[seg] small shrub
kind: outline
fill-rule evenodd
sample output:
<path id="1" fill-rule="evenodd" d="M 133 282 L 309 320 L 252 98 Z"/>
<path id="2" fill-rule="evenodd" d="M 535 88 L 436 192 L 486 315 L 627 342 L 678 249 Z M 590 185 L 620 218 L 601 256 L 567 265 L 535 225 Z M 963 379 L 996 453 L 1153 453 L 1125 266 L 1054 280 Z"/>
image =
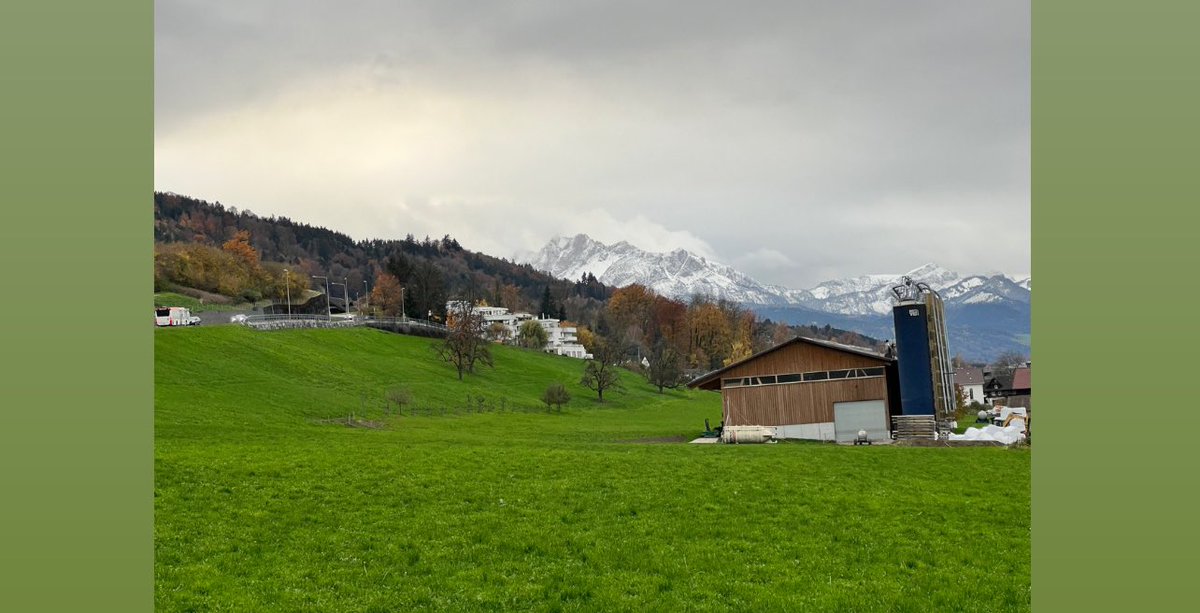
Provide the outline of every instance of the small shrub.
<path id="1" fill-rule="evenodd" d="M 412 403 L 412 395 L 410 390 L 403 386 L 396 386 L 389 389 L 386 393 L 386 398 L 389 403 L 393 403 L 397 405 L 399 414 L 403 416 L 403 409 L 405 405 Z"/>
<path id="2" fill-rule="evenodd" d="M 547 406 L 548 411 L 552 406 L 561 412 L 562 405 L 570 402 L 570 394 L 561 383 L 556 383 L 549 386 L 542 395 L 541 399 Z"/>

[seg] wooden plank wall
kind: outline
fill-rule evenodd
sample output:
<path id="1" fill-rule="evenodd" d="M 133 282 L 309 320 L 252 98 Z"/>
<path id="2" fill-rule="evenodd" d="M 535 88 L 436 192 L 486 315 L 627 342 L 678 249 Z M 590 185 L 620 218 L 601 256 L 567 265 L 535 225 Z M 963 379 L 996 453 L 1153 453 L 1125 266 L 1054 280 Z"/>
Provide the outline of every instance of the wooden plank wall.
<path id="1" fill-rule="evenodd" d="M 886 379 L 882 377 L 871 378 L 730 388 L 723 389 L 725 426 L 758 425 L 769 426 L 829 422 L 834 422 L 833 407 L 835 402 L 888 399 Z M 761 370 L 754 374 L 771 374 L 771 371 Z M 849 365 L 840 368 L 848 368 L 856 365 Z"/>
<path id="2" fill-rule="evenodd" d="M 745 376 L 798 373 L 817 371 L 880 366 L 887 364 L 886 360 L 876 359 L 808 344 L 803 342 L 799 342 L 756 359 L 734 368 L 722 374 L 721 379 Z"/>

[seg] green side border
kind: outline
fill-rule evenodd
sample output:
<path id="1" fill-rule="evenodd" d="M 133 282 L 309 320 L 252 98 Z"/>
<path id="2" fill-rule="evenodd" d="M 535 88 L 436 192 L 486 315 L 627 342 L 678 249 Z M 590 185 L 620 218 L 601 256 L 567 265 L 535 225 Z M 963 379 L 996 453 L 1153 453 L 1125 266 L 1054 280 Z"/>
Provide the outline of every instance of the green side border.
<path id="1" fill-rule="evenodd" d="M 146 308 L 152 288 L 153 4 L 151 0 L 92 2 L 45 0 L 5 0 L 0 6 L 0 256 L 6 272 L 0 304 L 0 347 L 3 355 L 0 436 L 0 609 L 8 611 L 148 611 L 153 609 L 153 444 L 152 337 Z"/>
<path id="2" fill-rule="evenodd" d="M 1200 3 L 1048 1 L 1033 3 L 1033 256 L 1039 291 L 1033 308 L 1039 378 L 1034 459 L 1034 605 L 1037 610 L 1173 610 L 1191 601 L 1191 570 L 1200 566 L 1200 531 L 1194 487 L 1195 445 L 1189 433 L 1193 352 L 1198 343 L 1191 277 L 1200 232 L 1197 113 Z M 15 611 L 135 611 L 152 609 L 152 333 L 142 312 L 151 288 L 151 250 L 153 5 L 149 0 L 96 3 L 10 0 L 0 7 L 0 169 L 0 259 L 14 274 L 0 303 L 4 419 L 0 434 L 0 602 Z M 1115 432 L 1084 433 L 1110 421 Z"/>
<path id="3" fill-rule="evenodd" d="M 1200 36 L 1200 2 L 1118 2 L 1090 0 L 1033 2 L 1032 183 L 1034 296 L 1033 325 L 1039 378 L 1037 405 L 1031 425 L 1036 437 L 1033 465 L 1033 604 L 1037 611 L 1168 611 L 1194 608 L 1194 570 L 1200 567 L 1200 524 L 1197 520 L 1194 354 L 1198 343 L 1194 272 L 1200 240 L 1200 155 Z"/>

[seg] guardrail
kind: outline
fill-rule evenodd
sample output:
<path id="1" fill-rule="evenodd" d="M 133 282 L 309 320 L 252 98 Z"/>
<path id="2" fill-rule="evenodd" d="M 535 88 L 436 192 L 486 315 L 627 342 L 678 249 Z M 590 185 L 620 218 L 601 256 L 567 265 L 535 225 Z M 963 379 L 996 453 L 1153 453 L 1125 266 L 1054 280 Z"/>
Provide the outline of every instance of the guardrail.
<path id="1" fill-rule="evenodd" d="M 354 327 L 362 324 L 354 319 L 340 318 L 331 319 L 325 316 L 317 315 L 296 314 L 292 315 L 266 314 L 262 315 L 249 315 L 238 323 L 257 330 L 270 330 L 308 328 L 331 328 Z"/>
<path id="2" fill-rule="evenodd" d="M 237 322 L 257 330 L 269 330 L 307 328 L 336 328 L 365 326 L 395 331 L 409 330 L 430 333 L 440 336 L 444 335 L 447 329 L 445 325 L 441 323 L 418 319 L 395 317 L 347 317 L 332 318 L 321 315 L 297 314 L 263 314 L 259 315 L 249 315 Z"/>
<path id="3" fill-rule="evenodd" d="M 435 337 L 444 337 L 447 333 L 447 327 L 440 323 L 417 319 L 393 317 L 389 318 L 374 318 L 364 320 L 363 325 L 392 332 L 413 335 Z"/>

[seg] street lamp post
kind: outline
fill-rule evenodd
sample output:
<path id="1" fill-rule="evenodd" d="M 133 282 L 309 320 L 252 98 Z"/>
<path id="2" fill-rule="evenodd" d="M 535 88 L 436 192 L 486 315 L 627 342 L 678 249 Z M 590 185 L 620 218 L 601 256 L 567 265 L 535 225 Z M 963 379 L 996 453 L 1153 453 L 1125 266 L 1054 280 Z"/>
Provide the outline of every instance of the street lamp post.
<path id="1" fill-rule="evenodd" d="M 291 313 L 290 290 L 290 274 L 289 270 L 285 267 L 285 284 L 287 296 L 287 309 L 288 319 L 291 320 Z"/>

